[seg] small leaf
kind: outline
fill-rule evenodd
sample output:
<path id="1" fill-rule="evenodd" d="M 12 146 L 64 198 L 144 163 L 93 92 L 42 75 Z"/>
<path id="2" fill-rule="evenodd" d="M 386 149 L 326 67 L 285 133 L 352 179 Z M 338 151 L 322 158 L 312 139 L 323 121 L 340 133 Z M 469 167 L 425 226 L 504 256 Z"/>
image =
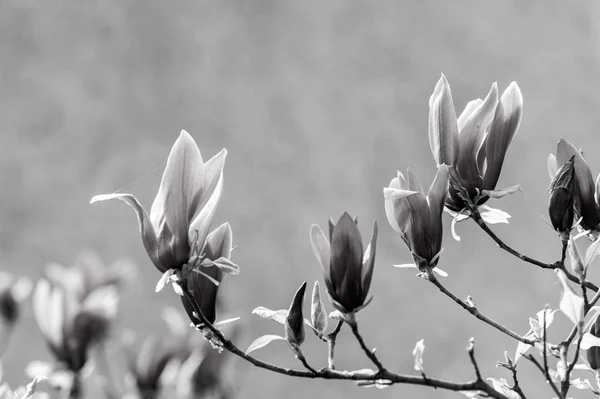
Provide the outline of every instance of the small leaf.
<path id="1" fill-rule="evenodd" d="M 264 307 L 256 307 L 252 312 L 252 314 L 255 314 L 263 318 L 269 319 L 274 321 L 283 325 L 285 324 L 285 320 L 288 312 L 287 309 L 283 309 L 275 311 L 268 309 Z"/>
<path id="2" fill-rule="evenodd" d="M 588 379 L 582 380 L 579 378 L 570 381 L 571 386 L 572 386 L 578 389 L 582 390 L 586 389 L 594 392 L 595 390 Z"/>
<path id="3" fill-rule="evenodd" d="M 169 281 L 171 277 L 176 270 L 177 269 L 170 269 L 163 273 L 156 286 L 155 292 L 160 292 L 165 286 Z"/>
<path id="4" fill-rule="evenodd" d="M 537 320 L 540 325 L 542 325 L 544 321 L 544 312 L 545 314 L 546 328 L 547 328 L 552 324 L 554 317 L 554 315 L 557 311 L 557 309 L 552 310 L 550 309 L 545 309 L 536 313 Z"/>
<path id="5" fill-rule="evenodd" d="M 281 336 L 277 335 L 263 335 L 252 342 L 252 343 L 248 348 L 245 353 L 247 355 L 250 353 L 267 345 L 271 342 L 275 340 L 285 340 L 285 338 Z"/>
<path id="6" fill-rule="evenodd" d="M 597 257 L 600 250 L 600 237 L 598 237 L 588 248 L 586 252 L 585 261 L 585 268 L 587 269 L 589 266 L 595 259 Z"/>
<path id="7" fill-rule="evenodd" d="M 575 241 L 572 237 L 569 237 L 568 250 L 571 268 L 576 276 L 582 278 L 587 268 L 582 259 L 579 250 Z"/>
<path id="8" fill-rule="evenodd" d="M 220 284 L 220 282 L 206 273 L 202 272 L 199 268 L 196 268 L 192 271 L 206 278 L 210 281 L 216 286 L 218 287 Z"/>
<path id="9" fill-rule="evenodd" d="M 312 297 L 311 316 L 311 324 L 316 331 L 322 335 L 327 328 L 328 319 L 324 304 L 321 299 L 320 289 L 318 281 L 314 285 Z"/>
<path id="10" fill-rule="evenodd" d="M 480 213 L 481 217 L 486 223 L 493 224 L 504 223 L 509 224 L 508 220 L 511 216 L 507 213 L 503 211 L 498 209 L 492 208 L 486 205 L 482 205 L 478 207 L 481 209 L 486 209 L 486 211 Z"/>
<path id="11" fill-rule="evenodd" d="M 533 318 L 529 318 L 529 324 L 532 331 L 534 335 L 538 338 L 542 338 L 542 323 L 537 320 Z"/>
<path id="12" fill-rule="evenodd" d="M 514 363 L 516 364 L 520 357 L 526 353 L 531 347 L 532 349 L 532 345 L 527 344 L 520 341 L 519 340 L 515 355 L 515 358 Z"/>
<path id="13" fill-rule="evenodd" d="M 432 268 L 432 271 L 438 275 L 442 277 L 448 277 L 448 273 L 437 267 L 433 267 L 435 268 Z"/>
<path id="14" fill-rule="evenodd" d="M 600 338 L 593 335 L 589 333 L 585 333 L 583 336 L 580 347 L 582 348 L 580 349 L 586 350 L 592 347 L 599 346 L 600 346 Z"/>
<path id="15" fill-rule="evenodd" d="M 239 266 L 227 258 L 223 257 L 221 257 L 213 261 L 214 266 L 218 267 L 223 273 L 231 275 L 239 275 Z"/>
<path id="16" fill-rule="evenodd" d="M 424 373 L 423 362 L 423 354 L 425 347 L 423 338 L 416 343 L 415 347 L 412 352 L 414 359 L 414 369 L 419 372 Z"/>
<path id="17" fill-rule="evenodd" d="M 482 194 L 490 197 L 495 199 L 499 199 L 507 195 L 511 195 L 517 192 L 522 192 L 520 185 L 516 185 L 505 189 L 497 190 L 482 190 Z"/>
<path id="18" fill-rule="evenodd" d="M 220 321 L 213 323 L 213 326 L 219 326 L 231 323 L 236 321 L 242 318 L 240 317 L 233 317 L 235 318 L 231 318 Z"/>
<path id="19" fill-rule="evenodd" d="M 579 328 L 583 327 L 584 313 L 584 300 L 574 292 L 569 285 L 565 273 L 561 270 L 557 268 L 556 272 L 562 287 L 562 293 L 560 303 L 560 310 Z"/>
<path id="20" fill-rule="evenodd" d="M 496 391 L 502 394 L 510 399 L 521 399 L 520 395 L 511 388 L 508 384 L 506 380 L 502 378 L 498 379 L 489 377 L 488 380 L 491 381 L 493 386 Z"/>

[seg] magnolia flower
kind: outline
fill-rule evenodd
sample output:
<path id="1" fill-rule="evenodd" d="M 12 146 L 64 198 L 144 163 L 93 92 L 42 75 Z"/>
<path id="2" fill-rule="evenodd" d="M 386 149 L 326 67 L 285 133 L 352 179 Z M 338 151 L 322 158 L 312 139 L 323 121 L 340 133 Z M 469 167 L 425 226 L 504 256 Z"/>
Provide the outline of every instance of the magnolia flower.
<path id="1" fill-rule="evenodd" d="M 410 250 L 418 270 L 424 271 L 428 268 L 433 268 L 437 265 L 442 247 L 443 230 L 442 217 L 444 206 L 448 194 L 449 180 L 449 170 L 447 166 L 442 164 L 438 168 L 436 176 L 426 197 L 416 176 L 409 169 L 405 177 L 401 172 L 391 181 L 388 188 L 384 188 L 385 208 L 389 223 L 395 231 L 399 234 Z"/>
<path id="2" fill-rule="evenodd" d="M 377 233 L 377 225 L 374 221 L 372 238 L 364 254 L 361 236 L 356 221 L 345 211 L 336 224 L 329 220 L 329 241 L 318 225 L 312 225 L 310 235 L 313 250 L 324 272 L 324 280 L 328 294 L 334 307 L 344 314 L 349 314 L 360 310 L 370 302 L 367 297 L 371 283 L 375 258 Z"/>
<path id="3" fill-rule="evenodd" d="M 20 313 L 20 305 L 29 295 L 32 289 L 32 283 L 27 277 L 20 277 L 18 278 L 6 272 L 0 272 L 0 326 L 6 326 L 10 328 L 15 324 L 19 317 Z M 9 333 L 4 331 L 0 327 L 0 337 Z M 0 346 L 0 352 L 4 349 Z"/>
<path id="4" fill-rule="evenodd" d="M 90 203 L 112 199 L 120 199 L 132 207 L 137 215 L 143 244 L 151 260 L 158 270 L 164 273 L 174 269 L 181 270 L 191 257 L 202 255 L 190 253 L 193 247 L 202 249 L 221 195 L 223 183 L 223 169 L 227 151 L 224 149 L 207 162 L 203 162 L 200 151 L 193 139 L 186 131 L 182 131 L 175 143 L 168 157 L 159 190 L 151 208 L 149 215 L 136 198 L 130 194 L 111 194 L 95 196 Z"/>
<path id="5" fill-rule="evenodd" d="M 429 128 L 429 139 L 432 152 L 437 165 L 445 164 L 451 167 L 449 195 L 446 201 L 446 208 L 455 216 L 459 214 L 469 215 L 472 208 L 482 205 L 491 197 L 498 198 L 518 190 L 518 186 L 499 191 L 495 190 L 508 147 L 518 129 L 521 120 L 523 101 L 519 87 L 515 82 L 511 83 L 498 100 L 497 83 L 493 84 L 489 93 L 484 100 L 478 99 L 468 103 L 461 115 L 457 119 L 449 84 L 442 74 L 430 99 Z M 498 218 L 499 214 L 495 212 L 490 216 L 490 221 Z"/>
<path id="6" fill-rule="evenodd" d="M 550 187 L 549 211 L 550 220 L 554 229 L 558 232 L 563 240 L 568 240 L 569 235 L 574 222 L 574 200 L 573 196 L 574 188 L 574 170 L 575 172 L 573 156 L 551 177 Z"/>
<path id="7" fill-rule="evenodd" d="M 98 288 L 92 292 L 81 302 L 69 291 L 58 285 L 53 286 L 47 280 L 43 279 L 38 282 L 33 295 L 33 309 L 35 319 L 57 363 L 56 367 L 46 367 L 47 372 L 40 374 L 46 374 L 52 381 L 52 373 L 59 372 L 79 373 L 85 365 L 88 358 L 88 351 L 91 345 L 101 341 L 106 338 L 111 322 L 117 313 L 118 295 L 115 286 L 106 286 Z M 37 364 L 32 368 L 39 371 L 31 372 L 36 376 L 43 365 Z"/>
<path id="8" fill-rule="evenodd" d="M 596 232 L 600 230 L 600 193 L 597 188 L 600 184 L 600 175 L 594 184 L 594 182 L 590 168 L 581 152 L 566 140 L 561 139 L 557 145 L 556 155 L 550 154 L 548 160 L 548 168 L 551 178 L 556 175 L 560 167 L 566 164 L 571 158 L 573 159 L 575 180 L 574 183 L 573 202 L 577 218 L 581 218 L 580 226 L 587 231 Z"/>
<path id="9" fill-rule="evenodd" d="M 203 262 L 198 265 L 195 272 L 190 273 L 188 277 L 188 290 L 203 313 L 210 323 L 214 323 L 216 316 L 216 312 L 217 294 L 219 285 L 223 279 L 225 274 L 222 268 L 215 266 L 216 262 L 225 263 L 231 258 L 232 246 L 232 232 L 229 223 L 224 223 L 208 235 L 204 248 L 205 254 Z M 194 309 L 186 296 L 181 296 L 183 305 L 191 320 L 194 324 L 198 324 L 202 322 L 194 315 Z"/>
<path id="10" fill-rule="evenodd" d="M 132 263 L 123 260 L 119 260 L 109 265 L 105 264 L 96 252 L 89 250 L 81 252 L 77 257 L 73 265 L 68 267 L 55 262 L 49 263 L 46 267 L 46 277 L 54 284 L 61 285 L 64 289 L 69 291 L 80 301 L 84 300 L 91 292 L 100 287 L 113 285 L 119 287 L 129 279 L 134 272 Z"/>

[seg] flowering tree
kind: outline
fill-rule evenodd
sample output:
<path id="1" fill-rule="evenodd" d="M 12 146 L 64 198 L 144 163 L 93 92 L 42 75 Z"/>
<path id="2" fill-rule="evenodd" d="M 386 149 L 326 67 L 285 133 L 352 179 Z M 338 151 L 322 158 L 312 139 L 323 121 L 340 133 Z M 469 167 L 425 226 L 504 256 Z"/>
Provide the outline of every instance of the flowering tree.
<path id="1" fill-rule="evenodd" d="M 467 354 L 473 369 L 474 379 L 456 382 L 439 379 L 426 374 L 423 359 L 424 341 L 417 342 L 413 351 L 415 375 L 398 374 L 386 366 L 364 340 L 359 329 L 359 311 L 371 303 L 370 286 L 374 275 L 378 229 L 376 221 L 366 248 L 356 219 L 346 212 L 323 229 L 316 224 L 311 227 L 309 237 L 317 261 L 322 267 L 325 292 L 334 310 L 329 313 L 323 301 L 319 281 L 314 282 L 309 317 L 304 315 L 306 281 L 295 292 L 287 309 L 273 310 L 258 306 L 252 313 L 283 325 L 279 334 L 261 335 L 245 350 L 236 345 L 233 335 L 227 335 L 218 327 L 237 319 L 218 320 L 217 292 L 226 275 L 238 275 L 239 267 L 231 260 L 233 244 L 232 229 L 227 222 L 212 230 L 213 219 L 223 191 L 223 172 L 227 153 L 225 149 L 205 162 L 194 139 L 183 130 L 168 156 L 162 180 L 149 214 L 133 194 L 116 193 L 96 196 L 90 202 L 118 199 L 132 207 L 136 214 L 143 245 L 160 276 L 155 290 L 159 291 L 169 284 L 180 297 L 192 327 L 212 346 L 212 355 L 226 351 L 264 370 L 299 378 L 349 380 L 361 386 L 384 388 L 399 384 L 413 384 L 460 392 L 468 397 L 528 398 L 519 384 L 518 366 L 528 360 L 540 371 L 540 381 L 548 384 L 557 398 L 567 398 L 572 388 L 588 390 L 600 396 L 600 320 L 596 304 L 600 297 L 599 287 L 587 279 L 587 270 L 600 251 L 600 179 L 595 182 L 582 152 L 564 139 L 558 143 L 556 153 L 549 156 L 549 219 L 561 242 L 558 260 L 550 264 L 532 258 L 507 245 L 489 226 L 496 223 L 508 223 L 509 213 L 489 207 L 486 202 L 520 191 L 519 185 L 501 190 L 496 187 L 508 147 L 519 128 L 524 103 L 518 85 L 513 81 L 501 95 L 495 82 L 485 98 L 471 101 L 457 118 L 449 83 L 442 74 L 429 101 L 429 141 L 438 173 L 426 193 L 412 171 L 399 172 L 383 190 L 383 202 L 390 227 L 400 236 L 412 256 L 413 263 L 396 266 L 411 268 L 468 313 L 516 341 L 516 351 L 497 364 L 508 371 L 508 379 L 482 376 L 476 359 L 474 338 L 468 343 Z M 458 241 L 457 222 L 473 220 L 499 247 L 527 264 L 555 271 L 562 290 L 555 309 L 543 308 L 529 322 L 530 329 L 524 336 L 481 312 L 469 296 L 464 300 L 447 290 L 440 279 L 449 275 L 438 267 L 442 263 L 444 211 L 450 215 L 452 235 Z M 87 347 L 104 339 L 107 326 L 116 314 L 118 276 L 80 277 L 70 280 L 66 271 L 56 267 L 37 285 L 33 300 L 36 319 L 53 353 L 70 375 L 68 397 L 81 397 L 78 380 L 87 363 Z M 151 395 L 170 358 L 174 361 L 168 381 L 175 381 L 192 355 L 179 347 L 159 349 L 156 343 L 148 343 L 131 364 L 140 395 Z M 357 370 L 344 370 L 335 363 L 336 340 L 346 325 L 373 366 Z M 254 353 L 274 340 L 285 340 L 302 367 L 286 368 L 260 360 Z M 309 329 L 324 345 L 329 362 L 321 369 L 301 351 Z M 559 342 L 550 342 L 546 334 L 558 310 L 572 322 L 571 332 Z M 1 313 L 11 320 L 13 305 L 12 301 L 0 301 Z M 54 369 L 42 373 L 59 380 L 65 369 Z M 60 322 L 48 316 L 55 307 L 63 309 Z M 596 378 L 591 380 L 575 374 L 588 372 Z M 157 361 L 139 362 L 141 354 Z M 589 243 L 584 253 L 580 249 L 587 239 Z M 177 383 L 169 392 L 179 392 Z"/>

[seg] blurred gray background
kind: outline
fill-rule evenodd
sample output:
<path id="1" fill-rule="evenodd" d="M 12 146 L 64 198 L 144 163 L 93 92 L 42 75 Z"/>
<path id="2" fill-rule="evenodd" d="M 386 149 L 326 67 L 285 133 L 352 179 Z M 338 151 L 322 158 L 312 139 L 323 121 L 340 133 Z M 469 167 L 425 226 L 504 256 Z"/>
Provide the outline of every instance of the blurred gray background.
<path id="1" fill-rule="evenodd" d="M 398 2 L 292 1 L 56 1 L 4 0 L 0 2 L 0 186 L 0 268 L 37 278 L 48 261 L 70 264 L 82 248 L 96 249 L 107 262 L 126 256 L 140 265 L 137 281 L 124 295 L 122 326 L 150 334 L 166 331 L 159 317 L 161 307 L 179 302 L 172 290 L 153 293 L 158 276 L 141 245 L 134 213 L 122 202 L 87 205 L 92 195 L 120 190 L 134 193 L 148 209 L 156 193 L 167 154 L 182 128 L 192 133 L 206 160 L 224 147 L 230 152 L 225 168 L 225 187 L 215 224 L 230 220 L 234 233 L 234 261 L 241 266 L 240 276 L 226 279 L 220 294 L 229 313 L 242 316 L 241 348 L 264 333 L 280 333 L 280 326 L 249 314 L 254 307 L 285 308 L 301 281 L 323 280 L 307 236 L 312 222 L 325 226 L 329 216 L 338 217 L 344 209 L 358 216 L 365 243 L 374 218 L 381 224 L 373 286 L 374 301 L 358 317 L 366 342 L 376 348 L 388 369 L 413 374 L 411 352 L 417 340 L 425 338 L 425 369 L 430 377 L 467 381 L 474 376 L 465 349 L 470 337 L 476 337 L 478 358 L 484 375 L 509 378 L 508 373 L 494 366 L 506 349 L 512 357 L 517 344 L 466 313 L 412 271 L 394 269 L 391 264 L 411 261 L 407 249 L 386 222 L 382 191 L 398 169 L 411 168 L 427 188 L 436 173 L 427 138 L 428 99 L 442 71 L 449 79 L 458 113 L 470 99 L 485 96 L 495 80 L 503 91 L 512 80 L 518 81 L 524 96 L 524 120 L 507 156 L 499 187 L 520 184 L 524 192 L 489 204 L 512 214 L 511 225 L 494 226 L 496 232 L 519 250 L 548 262 L 557 260 L 561 244 L 545 220 L 548 182 L 545 159 L 562 136 L 584 149 L 595 175 L 600 169 L 595 153 L 599 144 L 600 5 L 590 1 Z M 528 330 L 528 319 L 546 304 L 557 308 L 560 290 L 554 274 L 520 262 L 503 252 L 470 221 L 457 225 L 462 242 L 453 242 L 446 214 L 446 239 L 440 267 L 451 275 L 444 283 L 460 297 L 471 294 L 481 311 L 523 334 Z M 410 386 L 396 386 L 383 390 L 357 388 L 353 383 L 294 379 L 247 367 L 240 377 L 240 398 L 332 398 L 389 397 L 458 398 L 460 394 Z M 28 305 L 4 364 L 10 383 L 24 383 L 23 367 L 29 360 L 49 357 Z M 371 366 L 345 328 L 338 345 L 338 367 L 351 369 Z M 522 361 L 522 388 L 532 397 L 551 397 L 552 393 L 529 363 Z M 255 355 L 280 365 L 300 367 L 284 343 L 276 342 Z M 326 347 L 310 336 L 305 353 L 316 368 L 326 365 Z M 549 334 L 558 341 L 570 326 L 561 314 Z M 588 397 L 576 390 L 572 397 Z"/>

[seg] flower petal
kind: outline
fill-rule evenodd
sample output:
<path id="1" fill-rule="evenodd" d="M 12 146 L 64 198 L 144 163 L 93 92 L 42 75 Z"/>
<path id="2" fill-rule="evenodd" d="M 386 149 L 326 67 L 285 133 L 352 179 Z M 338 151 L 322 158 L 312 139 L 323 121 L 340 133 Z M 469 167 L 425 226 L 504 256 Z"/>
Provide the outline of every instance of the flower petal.
<path id="1" fill-rule="evenodd" d="M 483 181 L 483 188 L 490 190 L 494 189 L 498 180 L 507 150 L 520 125 L 523 107 L 523 100 L 521 92 L 517 84 L 513 81 L 502 95 L 498 104 L 496 110 L 486 141 L 486 155 L 487 167 Z"/>
<path id="2" fill-rule="evenodd" d="M 465 125 L 471 117 L 473 113 L 484 101 L 480 99 L 476 99 L 468 102 L 463 111 L 458 118 L 458 128 L 459 132 L 462 131 Z"/>
<path id="3" fill-rule="evenodd" d="M 218 204 L 223 190 L 223 174 L 221 171 L 217 185 L 211 196 L 202 209 L 191 223 L 189 229 L 190 239 L 199 242 L 204 242 L 209 231 Z M 193 246 L 193 242 L 190 241 L 190 245 Z"/>
<path id="4" fill-rule="evenodd" d="M 552 180 L 558 171 L 559 167 L 558 166 L 557 160 L 554 154 L 549 154 L 548 160 L 547 163 L 548 172 L 551 180 Z"/>
<path id="5" fill-rule="evenodd" d="M 369 291 L 371 283 L 374 266 L 376 251 L 376 246 L 378 231 L 377 223 L 378 222 L 374 221 L 373 226 L 373 231 L 370 242 L 365 252 L 363 261 L 362 274 L 362 290 L 366 300 L 366 297 Z"/>
<path id="6" fill-rule="evenodd" d="M 561 166 L 574 156 L 574 162 L 576 182 L 575 189 L 575 208 L 579 216 L 583 218 L 581 225 L 586 230 L 592 230 L 596 228 L 600 222 L 600 216 L 596 207 L 595 192 L 595 185 L 591 171 L 589 166 L 579 150 L 566 140 L 561 139 L 557 145 L 556 157 L 558 166 Z"/>
<path id="7" fill-rule="evenodd" d="M 319 226 L 314 223 L 311 227 L 310 235 L 311 245 L 312 249 L 324 272 L 327 276 L 329 274 L 330 260 L 330 244 L 325 235 Z"/>
<path id="8" fill-rule="evenodd" d="M 495 82 L 485 99 L 471 114 L 459 134 L 459 146 L 460 148 L 457 162 L 457 166 L 462 179 L 469 181 L 473 181 L 480 179 L 480 174 L 477 163 L 477 155 L 484 140 L 487 129 L 494 116 L 494 112 L 498 103 L 498 92 L 497 85 Z"/>
<path id="9" fill-rule="evenodd" d="M 174 247 L 184 249 L 187 243 L 188 226 L 195 210 L 190 208 L 197 202 L 196 197 L 200 195 L 203 188 L 204 176 L 204 167 L 200 151 L 195 141 L 186 131 L 182 130 L 180 135 L 174 144 L 167 159 L 166 165 L 159 190 L 151 208 L 151 217 L 152 223 L 156 229 L 160 220 L 160 215 L 164 214 L 166 222 L 173 235 Z M 182 254 L 177 254 L 177 259 Z"/>
<path id="10" fill-rule="evenodd" d="M 105 195 L 98 195 L 93 197 L 90 203 L 114 199 L 118 199 L 126 203 L 133 208 L 136 213 L 143 245 L 151 260 L 156 267 L 163 273 L 168 270 L 168 267 L 163 266 L 159 259 L 158 252 L 158 245 L 156 232 L 145 209 L 133 195 L 129 194 L 107 194 Z"/>
<path id="11" fill-rule="evenodd" d="M 196 197 L 191 205 L 191 209 L 195 209 L 192 213 L 190 221 L 195 218 L 211 197 L 218 186 L 220 178 L 222 180 L 222 174 L 228 150 L 224 149 L 204 163 L 204 178 L 201 193 Z"/>
<path id="12" fill-rule="evenodd" d="M 455 109 L 452 98 L 450 87 L 444 75 L 442 74 L 430 99 L 429 126 L 429 140 L 432 153 L 437 164 L 441 164 L 454 165 L 458 155 L 458 127 Z"/>

